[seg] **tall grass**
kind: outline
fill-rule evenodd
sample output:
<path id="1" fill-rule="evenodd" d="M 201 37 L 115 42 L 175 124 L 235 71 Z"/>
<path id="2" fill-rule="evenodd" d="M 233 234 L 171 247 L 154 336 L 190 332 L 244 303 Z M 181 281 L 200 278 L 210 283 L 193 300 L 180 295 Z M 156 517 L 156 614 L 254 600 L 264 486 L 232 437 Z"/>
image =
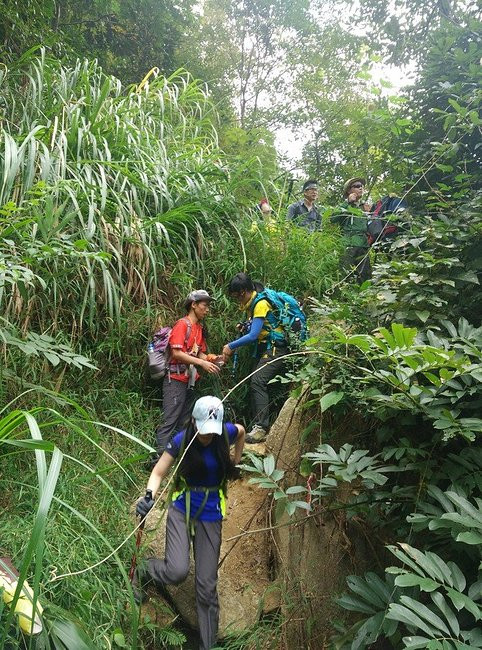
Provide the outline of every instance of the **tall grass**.
<path id="1" fill-rule="evenodd" d="M 128 482 L 124 468 L 145 445 L 134 436 L 126 436 L 119 429 L 103 436 L 86 418 L 88 414 L 71 400 L 64 400 L 63 409 L 39 408 L 28 411 L 17 409 L 5 412 L 0 421 L 0 463 L 3 469 L 0 484 L 2 499 L 9 516 L 2 518 L 2 554 L 11 548 L 12 559 L 19 568 L 19 579 L 13 602 L 3 614 L 0 635 L 0 649 L 16 643 L 15 647 L 37 647 L 39 637 L 45 648 L 85 650 L 110 646 L 116 622 L 119 630 L 124 627 L 132 648 L 138 647 L 137 632 L 138 625 L 137 614 L 130 593 L 127 575 L 128 558 L 133 548 L 132 541 L 118 550 L 114 550 L 132 531 L 132 524 L 128 516 L 128 500 L 125 493 L 129 480 L 136 494 L 141 488 L 131 475 Z M 27 576 L 33 587 L 33 608 L 39 601 L 45 610 L 40 616 L 43 626 L 40 637 L 22 636 L 13 613 Z M 82 570 L 109 555 L 113 555 L 109 561 L 82 575 L 55 582 L 55 575 Z M 73 612 L 84 621 L 83 626 L 90 628 L 87 635 L 76 622 Z M 68 636 L 75 640 L 64 645 L 62 639 Z M 29 462 L 29 456 L 34 451 L 35 463 Z M 68 416 L 62 415 L 61 410 L 71 412 Z"/>
<path id="2" fill-rule="evenodd" d="M 86 330 L 103 331 L 118 324 L 123 313 L 134 304 L 149 305 L 160 296 L 163 280 L 179 259 L 186 261 L 191 271 L 198 268 L 208 237 L 227 227 L 235 209 L 228 177 L 209 114 L 212 110 L 202 87 L 182 71 L 169 78 L 158 77 L 138 91 L 133 87 L 124 90 L 117 79 L 105 75 L 95 63 L 84 61 L 69 69 L 43 55 L 18 70 L 3 71 L 0 99 L 3 115 L 0 131 L 0 205 L 6 218 L 3 227 L 8 239 L 2 248 L 4 270 L 0 284 L 0 305 L 11 322 L 27 324 L 38 319 L 40 328 L 59 332 L 68 321 L 77 337 Z"/>

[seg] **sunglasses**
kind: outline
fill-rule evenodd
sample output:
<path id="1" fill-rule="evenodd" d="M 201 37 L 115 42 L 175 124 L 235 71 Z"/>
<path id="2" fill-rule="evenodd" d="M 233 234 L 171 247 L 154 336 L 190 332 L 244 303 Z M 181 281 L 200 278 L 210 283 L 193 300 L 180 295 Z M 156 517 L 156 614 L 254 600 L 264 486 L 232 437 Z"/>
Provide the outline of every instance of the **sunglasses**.
<path id="1" fill-rule="evenodd" d="M 364 187 L 362 183 L 356 183 L 352 185 L 351 184 L 351 188 L 359 189 Z"/>

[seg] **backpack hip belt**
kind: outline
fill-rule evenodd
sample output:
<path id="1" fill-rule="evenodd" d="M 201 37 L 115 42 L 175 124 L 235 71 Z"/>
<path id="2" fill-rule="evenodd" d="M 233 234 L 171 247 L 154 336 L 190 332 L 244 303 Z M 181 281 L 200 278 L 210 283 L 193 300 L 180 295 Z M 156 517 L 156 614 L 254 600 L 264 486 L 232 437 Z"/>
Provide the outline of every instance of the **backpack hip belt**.
<path id="1" fill-rule="evenodd" d="M 195 536 L 195 530 L 194 523 L 198 520 L 204 509 L 208 500 L 209 494 L 217 492 L 219 496 L 222 519 L 225 519 L 226 509 L 226 481 L 222 484 L 210 487 L 204 486 L 188 486 L 186 482 L 182 479 L 183 484 L 180 490 L 173 492 L 171 496 L 171 502 L 175 501 L 183 494 L 185 494 L 186 526 L 191 537 Z M 191 518 L 191 492 L 204 492 L 204 496 L 202 501 L 194 516 Z"/>

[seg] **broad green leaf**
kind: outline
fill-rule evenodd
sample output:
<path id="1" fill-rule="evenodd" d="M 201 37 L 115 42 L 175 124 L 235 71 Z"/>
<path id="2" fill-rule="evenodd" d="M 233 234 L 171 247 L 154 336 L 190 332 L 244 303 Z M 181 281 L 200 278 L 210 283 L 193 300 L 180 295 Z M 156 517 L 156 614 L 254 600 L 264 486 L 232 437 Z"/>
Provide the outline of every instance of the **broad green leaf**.
<path id="1" fill-rule="evenodd" d="M 431 597 L 433 601 L 444 615 L 450 626 L 454 635 L 458 637 L 460 632 L 460 628 L 459 623 L 456 616 L 452 610 L 451 610 L 442 594 L 439 592 L 431 593 Z"/>
<path id="2" fill-rule="evenodd" d="M 395 603 L 391 603 L 386 614 L 387 618 L 399 621 L 408 625 L 419 629 L 433 637 L 438 633 L 436 631 L 428 625 L 410 609 L 401 605 Z"/>
<path id="3" fill-rule="evenodd" d="M 474 617 L 476 621 L 480 620 L 482 611 L 476 604 L 474 601 L 458 591 L 451 588 L 447 588 L 447 594 L 458 611 L 462 610 L 464 608 L 468 610 Z"/>
<path id="4" fill-rule="evenodd" d="M 405 650 L 416 650 L 421 649 L 426 650 L 430 641 L 427 637 L 415 636 L 406 636 L 408 637 L 403 637 L 402 641 L 403 641 Z"/>
<path id="5" fill-rule="evenodd" d="M 381 579 L 378 575 L 372 572 L 367 572 L 365 575 L 365 579 L 371 589 L 377 592 L 382 602 L 388 603 L 392 597 L 393 589 L 389 588 L 389 587 L 385 581 Z"/>
<path id="6" fill-rule="evenodd" d="M 332 406 L 338 403 L 344 396 L 344 392 L 338 391 L 333 391 L 324 395 L 320 400 L 320 404 L 321 412 L 325 412 L 327 410 Z"/>
<path id="7" fill-rule="evenodd" d="M 301 486 L 293 486 L 286 489 L 286 494 L 297 494 L 302 493 L 307 491 L 305 487 Z"/>
<path id="8" fill-rule="evenodd" d="M 66 648 L 74 648 L 77 650 L 95 650 L 95 646 L 80 627 L 73 622 L 68 620 L 54 620 L 50 626 L 50 632 L 64 644 Z"/>
<path id="9" fill-rule="evenodd" d="M 368 603 L 378 608 L 385 607 L 386 601 L 381 598 L 377 590 L 372 589 L 370 585 L 363 578 L 356 576 L 349 576 L 347 579 L 347 583 L 351 590 L 352 591 L 361 597 Z"/>
<path id="10" fill-rule="evenodd" d="M 336 603 L 345 609 L 352 611 L 364 613 L 369 614 L 375 614 L 376 610 L 371 603 L 366 603 L 363 599 L 355 597 L 350 595 L 345 594 L 336 599 Z"/>
<path id="11" fill-rule="evenodd" d="M 482 546 L 482 534 L 475 532 L 462 532 L 457 535 L 456 541 L 471 545 L 478 545 Z"/>
<path id="12" fill-rule="evenodd" d="M 430 315 L 430 312 L 425 310 L 423 311 L 415 311 L 416 314 L 419 319 L 424 323 L 427 321 Z"/>
<path id="13" fill-rule="evenodd" d="M 420 576 L 413 574 L 403 574 L 396 577 L 395 582 L 396 585 L 402 587 L 415 586 L 419 586 L 422 591 L 428 592 L 432 592 L 440 586 L 438 582 L 435 581 L 430 578 L 424 578 Z"/>
<path id="14" fill-rule="evenodd" d="M 269 476 L 271 475 L 275 468 L 275 461 L 274 456 L 271 454 L 265 458 L 264 461 L 264 472 Z"/>
<path id="15" fill-rule="evenodd" d="M 116 630 L 113 635 L 113 639 L 114 643 L 119 647 L 124 648 L 128 647 L 126 642 L 125 637 L 121 630 Z"/>
<path id="16" fill-rule="evenodd" d="M 402 595 L 400 601 L 406 606 L 423 618 L 434 627 L 440 630 L 450 636 L 450 632 L 449 630 L 441 618 L 421 602 L 410 597 Z"/>

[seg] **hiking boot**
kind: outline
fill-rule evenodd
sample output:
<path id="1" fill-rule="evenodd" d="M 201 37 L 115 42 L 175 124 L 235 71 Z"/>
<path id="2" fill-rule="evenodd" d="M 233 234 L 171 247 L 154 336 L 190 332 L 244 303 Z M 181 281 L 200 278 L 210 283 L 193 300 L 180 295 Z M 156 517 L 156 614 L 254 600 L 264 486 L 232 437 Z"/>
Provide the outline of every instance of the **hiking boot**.
<path id="1" fill-rule="evenodd" d="M 250 432 L 246 435 L 245 442 L 249 444 L 254 444 L 262 442 L 266 439 L 267 435 L 267 431 L 259 425 L 255 425 Z"/>

